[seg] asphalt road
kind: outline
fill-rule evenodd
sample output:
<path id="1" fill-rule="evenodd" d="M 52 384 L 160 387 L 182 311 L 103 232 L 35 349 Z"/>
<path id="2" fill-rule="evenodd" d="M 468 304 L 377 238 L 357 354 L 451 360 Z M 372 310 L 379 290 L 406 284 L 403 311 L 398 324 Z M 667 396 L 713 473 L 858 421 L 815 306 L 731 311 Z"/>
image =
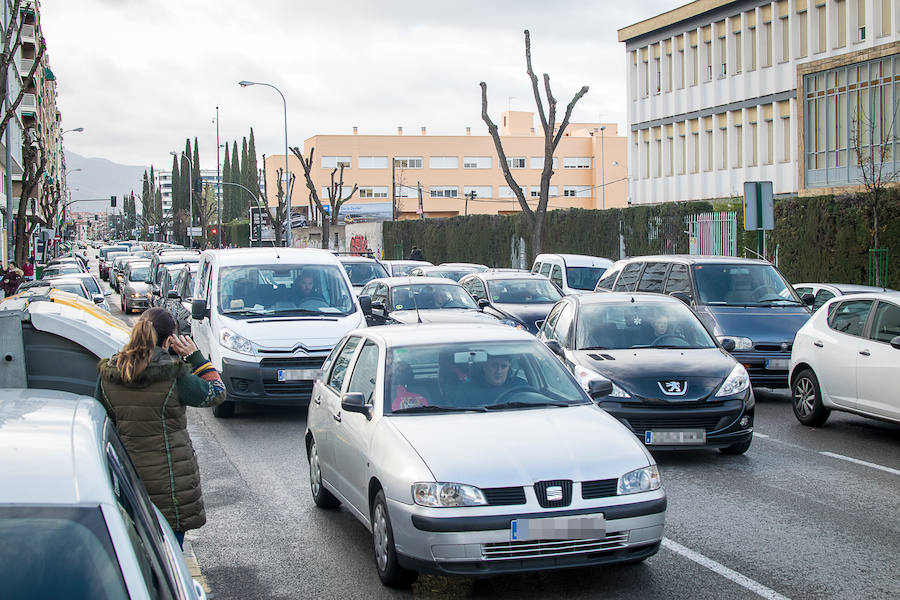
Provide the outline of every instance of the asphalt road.
<path id="1" fill-rule="evenodd" d="M 234 419 L 218 420 L 208 410 L 190 409 L 190 430 L 201 467 L 208 525 L 188 534 L 215 600 L 282 599 L 311 597 L 374 598 L 402 597 L 609 598 L 895 598 L 900 590 L 900 426 L 833 412 L 825 428 L 813 429 L 800 425 L 792 414 L 787 391 L 757 393 L 756 437 L 746 456 L 726 457 L 715 451 L 688 451 L 656 454 L 669 502 L 664 545 L 658 554 L 639 565 L 583 569 L 482 579 L 423 575 L 409 592 L 383 588 L 374 569 L 370 535 L 346 510 L 326 511 L 315 508 L 310 496 L 303 440 L 306 410 L 250 406 L 240 407 Z M 117 295 L 109 301 L 119 316 Z"/>

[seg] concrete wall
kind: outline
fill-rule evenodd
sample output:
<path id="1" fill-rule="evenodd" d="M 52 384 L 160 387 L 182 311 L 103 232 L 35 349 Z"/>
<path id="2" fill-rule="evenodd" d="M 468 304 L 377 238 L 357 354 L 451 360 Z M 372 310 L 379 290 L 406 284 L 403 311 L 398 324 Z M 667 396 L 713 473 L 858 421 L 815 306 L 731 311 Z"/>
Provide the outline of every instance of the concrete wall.
<path id="1" fill-rule="evenodd" d="M 382 222 L 372 222 L 354 224 L 331 226 L 330 231 L 331 245 L 330 249 L 342 252 L 358 252 L 373 251 L 378 258 L 384 256 Z M 306 227 L 293 229 L 294 247 L 309 248 L 322 248 L 322 231 L 320 227 Z"/>

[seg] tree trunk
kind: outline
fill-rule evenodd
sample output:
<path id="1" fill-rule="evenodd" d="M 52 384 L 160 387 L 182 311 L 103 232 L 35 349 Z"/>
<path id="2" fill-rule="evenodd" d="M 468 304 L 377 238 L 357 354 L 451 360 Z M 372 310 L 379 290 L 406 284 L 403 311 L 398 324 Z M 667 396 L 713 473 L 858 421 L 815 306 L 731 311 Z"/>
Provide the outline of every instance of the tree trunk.
<path id="1" fill-rule="evenodd" d="M 330 219 L 327 217 L 323 217 L 322 222 L 322 248 L 327 250 L 331 248 L 330 245 Z"/>

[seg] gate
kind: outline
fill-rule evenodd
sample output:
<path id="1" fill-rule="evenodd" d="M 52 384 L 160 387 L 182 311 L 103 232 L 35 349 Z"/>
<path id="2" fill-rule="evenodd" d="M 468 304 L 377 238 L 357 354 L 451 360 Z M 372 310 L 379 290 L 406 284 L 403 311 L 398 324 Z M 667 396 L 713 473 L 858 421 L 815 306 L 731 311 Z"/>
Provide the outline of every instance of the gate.
<path id="1" fill-rule="evenodd" d="M 737 256 L 737 212 L 725 212 L 703 213 L 685 216 L 685 222 L 689 239 L 689 254 L 697 255 Z"/>

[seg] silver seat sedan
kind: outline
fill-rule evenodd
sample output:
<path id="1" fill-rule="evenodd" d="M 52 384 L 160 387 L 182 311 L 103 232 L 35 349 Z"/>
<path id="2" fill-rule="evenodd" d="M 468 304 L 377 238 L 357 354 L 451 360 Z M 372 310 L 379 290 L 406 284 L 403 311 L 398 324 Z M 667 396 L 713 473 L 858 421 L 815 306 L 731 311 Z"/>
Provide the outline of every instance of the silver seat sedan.
<path id="1" fill-rule="evenodd" d="M 408 586 L 420 572 L 484 575 L 642 561 L 656 553 L 662 540 L 666 502 L 655 461 L 629 430 L 591 401 L 612 392 L 608 381 L 596 381 L 585 392 L 555 355 L 528 333 L 500 325 L 433 325 L 374 327 L 350 332 L 335 348 L 323 367 L 312 394 L 306 436 L 312 496 L 320 508 L 343 506 L 372 532 L 376 569 L 384 585 Z"/>

